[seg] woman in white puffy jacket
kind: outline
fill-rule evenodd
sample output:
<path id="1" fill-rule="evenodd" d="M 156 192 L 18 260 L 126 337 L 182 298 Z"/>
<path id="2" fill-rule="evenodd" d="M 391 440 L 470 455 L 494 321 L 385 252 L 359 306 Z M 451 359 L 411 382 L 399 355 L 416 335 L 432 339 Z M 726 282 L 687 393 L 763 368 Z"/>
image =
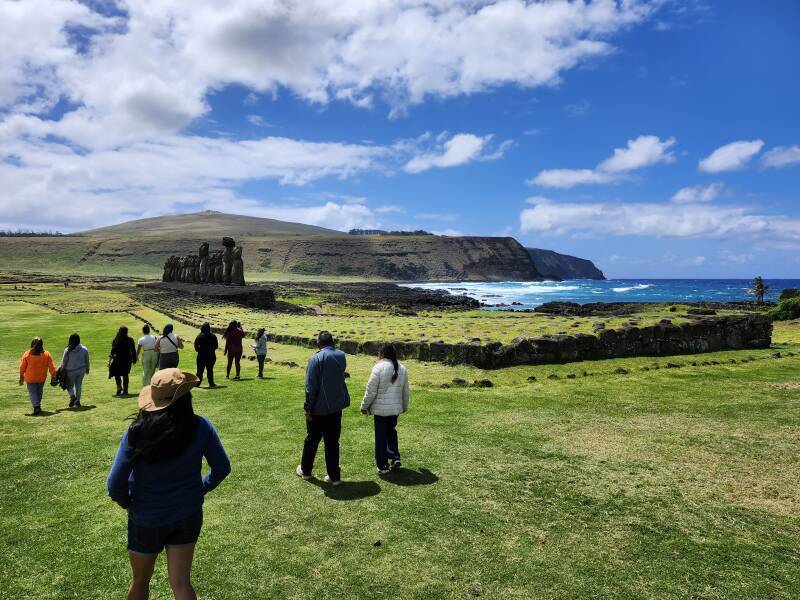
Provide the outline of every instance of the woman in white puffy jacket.
<path id="1" fill-rule="evenodd" d="M 375 456 L 378 473 L 382 475 L 401 466 L 396 427 L 399 414 L 407 411 L 409 406 L 410 392 L 406 367 L 398 362 L 394 345 L 388 344 L 379 352 L 379 360 L 372 370 L 361 406 L 362 414 L 374 416 L 375 447 Z"/>

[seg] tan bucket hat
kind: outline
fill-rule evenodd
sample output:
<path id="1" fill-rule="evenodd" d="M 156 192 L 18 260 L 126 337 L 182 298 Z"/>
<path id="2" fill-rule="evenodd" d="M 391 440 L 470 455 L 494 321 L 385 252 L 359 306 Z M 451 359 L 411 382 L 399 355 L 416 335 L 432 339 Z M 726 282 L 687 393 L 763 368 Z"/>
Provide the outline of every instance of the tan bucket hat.
<path id="1" fill-rule="evenodd" d="M 166 408 L 193 388 L 199 385 L 199 379 L 194 373 L 183 372 L 176 368 L 169 368 L 157 371 L 152 377 L 150 385 L 143 388 L 139 394 L 138 403 L 140 409 L 149 412 L 161 410 Z"/>

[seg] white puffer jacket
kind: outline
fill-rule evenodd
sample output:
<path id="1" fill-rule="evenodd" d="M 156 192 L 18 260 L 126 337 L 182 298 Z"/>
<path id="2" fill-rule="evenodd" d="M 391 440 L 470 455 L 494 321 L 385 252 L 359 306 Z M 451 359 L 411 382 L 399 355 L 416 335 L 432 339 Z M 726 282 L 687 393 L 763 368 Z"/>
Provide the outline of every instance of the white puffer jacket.
<path id="1" fill-rule="evenodd" d="M 408 410 L 410 397 L 410 391 L 406 367 L 399 363 L 397 378 L 393 384 L 391 380 L 394 373 L 394 367 L 391 361 L 387 359 L 382 359 L 373 367 L 361 406 L 361 410 L 373 415 L 384 416 L 398 415 Z"/>

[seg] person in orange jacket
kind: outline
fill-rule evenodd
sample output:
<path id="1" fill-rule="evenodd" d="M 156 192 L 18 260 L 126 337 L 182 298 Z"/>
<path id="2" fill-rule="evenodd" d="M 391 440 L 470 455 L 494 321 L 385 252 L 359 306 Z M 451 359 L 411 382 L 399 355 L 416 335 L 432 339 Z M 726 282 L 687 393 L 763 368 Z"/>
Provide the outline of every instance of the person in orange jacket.
<path id="1" fill-rule="evenodd" d="M 35 337 L 31 342 L 30 349 L 24 353 L 20 361 L 19 371 L 20 375 L 19 384 L 26 383 L 30 400 L 33 406 L 33 417 L 42 413 L 41 404 L 44 387 L 47 378 L 48 370 L 52 378 L 56 376 L 56 370 L 50 353 L 44 350 L 42 337 Z"/>

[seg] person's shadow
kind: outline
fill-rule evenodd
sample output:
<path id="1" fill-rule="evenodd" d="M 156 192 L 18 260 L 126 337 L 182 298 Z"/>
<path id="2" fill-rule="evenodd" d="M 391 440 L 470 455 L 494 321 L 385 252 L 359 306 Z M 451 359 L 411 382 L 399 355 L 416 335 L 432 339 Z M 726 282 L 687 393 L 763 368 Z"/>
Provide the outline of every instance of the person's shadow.
<path id="1" fill-rule="evenodd" d="M 82 412 L 92 410 L 97 407 L 94 405 L 82 405 L 78 406 L 68 407 L 57 409 L 56 408 L 55 413 L 70 412 Z"/>
<path id="2" fill-rule="evenodd" d="M 436 483 L 440 478 L 428 469 L 422 468 L 417 471 L 401 467 L 380 476 L 382 480 L 391 483 L 402 486 L 407 486 L 430 485 Z"/>
<path id="3" fill-rule="evenodd" d="M 47 417 L 52 416 L 57 413 L 48 411 L 42 410 L 39 414 L 35 415 L 32 413 L 26 413 L 25 417 L 26 416 L 39 418 L 40 417 Z"/>
<path id="4" fill-rule="evenodd" d="M 337 486 L 323 482 L 323 481 L 315 478 L 308 481 L 322 489 L 328 498 L 339 501 L 346 501 L 362 499 L 376 495 L 381 491 L 380 485 L 373 481 L 343 481 Z"/>

